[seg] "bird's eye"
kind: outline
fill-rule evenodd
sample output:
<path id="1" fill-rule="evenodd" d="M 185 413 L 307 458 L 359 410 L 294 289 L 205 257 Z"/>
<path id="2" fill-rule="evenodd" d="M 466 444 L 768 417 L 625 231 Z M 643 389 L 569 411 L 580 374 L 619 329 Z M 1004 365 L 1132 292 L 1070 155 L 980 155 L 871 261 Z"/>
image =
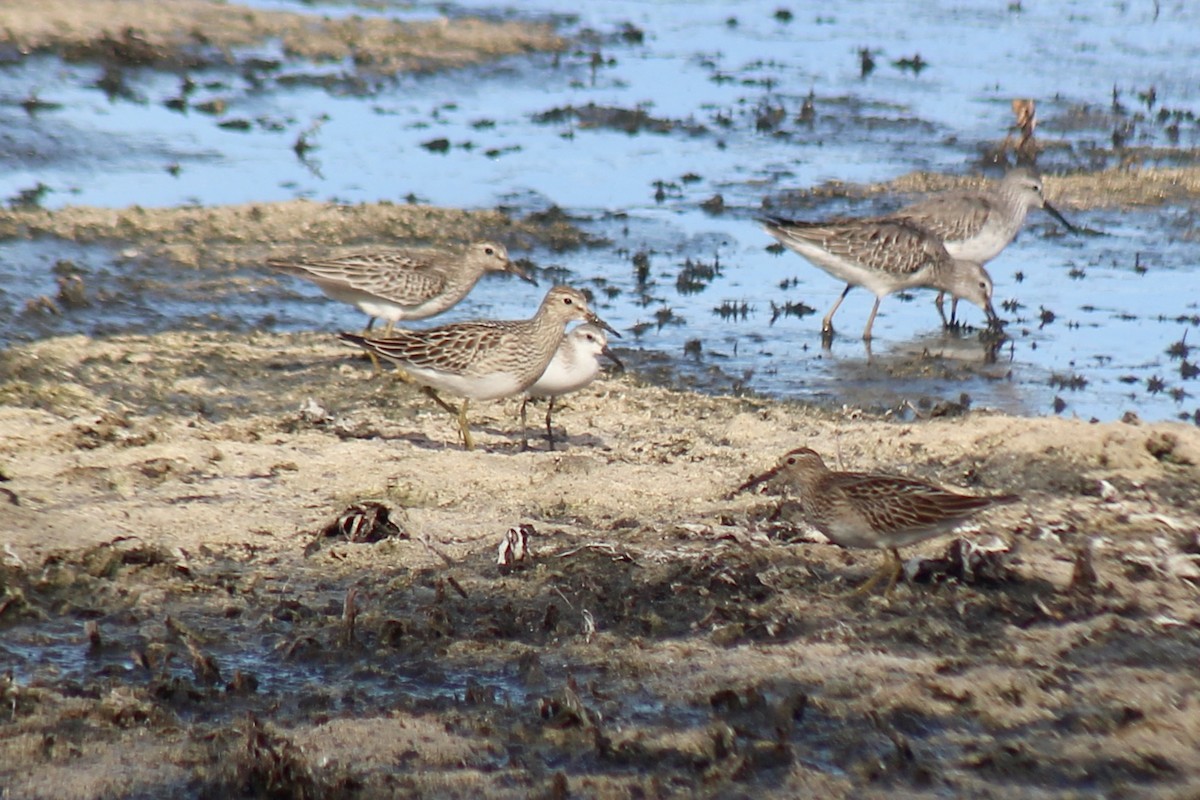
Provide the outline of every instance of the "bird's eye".
<path id="1" fill-rule="evenodd" d="M 786 462 L 790 465 L 794 465 L 796 462 L 796 458 L 794 457 L 789 457 Z"/>
<path id="2" fill-rule="evenodd" d="M 494 248 L 490 247 L 486 247 L 484 251 L 486 255 L 491 256 L 495 254 L 495 252 Z"/>

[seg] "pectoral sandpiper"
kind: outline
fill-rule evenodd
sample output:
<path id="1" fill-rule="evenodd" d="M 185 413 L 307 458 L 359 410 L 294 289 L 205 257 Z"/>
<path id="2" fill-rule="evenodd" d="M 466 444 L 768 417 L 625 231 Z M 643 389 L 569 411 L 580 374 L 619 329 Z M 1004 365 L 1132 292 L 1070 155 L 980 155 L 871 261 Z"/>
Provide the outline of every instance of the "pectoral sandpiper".
<path id="1" fill-rule="evenodd" d="M 973 514 L 998 504 L 1013 502 L 1020 499 L 1012 495 L 982 496 L 965 495 L 922 481 L 894 475 L 830 470 L 816 452 L 808 448 L 798 448 L 787 453 L 776 466 L 739 487 L 735 493 L 747 490 L 766 482 L 776 480 L 799 496 L 805 520 L 840 547 L 888 550 L 889 557 L 878 573 L 854 593 L 864 593 L 885 577 L 889 580 L 885 593 L 893 587 L 902 570 L 898 549 L 951 531 Z"/>
<path id="2" fill-rule="evenodd" d="M 428 394 L 446 410 L 456 415 L 464 445 L 468 450 L 474 447 L 466 416 L 469 401 L 498 399 L 521 394 L 538 380 L 553 357 L 563 337 L 566 325 L 573 320 L 584 320 L 620 336 L 589 309 L 585 296 L 577 290 L 566 286 L 555 286 L 547 293 L 535 315 L 531 319 L 504 321 L 486 320 L 451 324 L 422 330 L 396 330 L 390 338 L 372 338 L 346 333 L 339 334 L 340 338 L 399 365 L 413 381 L 424 386 Z M 464 398 L 457 410 L 438 397 L 439 390 Z"/>
<path id="3" fill-rule="evenodd" d="M 371 318 L 367 328 L 369 332 L 377 317 L 387 320 L 384 336 L 390 335 L 395 324 L 403 320 L 421 320 L 443 312 L 462 300 L 486 272 L 508 272 L 536 285 L 534 278 L 510 260 L 506 248 L 498 243 L 476 242 L 461 250 L 433 249 L 389 249 L 367 250 L 329 257 L 270 258 L 267 263 L 273 269 L 310 280 L 331 298 L 356 305 Z"/>

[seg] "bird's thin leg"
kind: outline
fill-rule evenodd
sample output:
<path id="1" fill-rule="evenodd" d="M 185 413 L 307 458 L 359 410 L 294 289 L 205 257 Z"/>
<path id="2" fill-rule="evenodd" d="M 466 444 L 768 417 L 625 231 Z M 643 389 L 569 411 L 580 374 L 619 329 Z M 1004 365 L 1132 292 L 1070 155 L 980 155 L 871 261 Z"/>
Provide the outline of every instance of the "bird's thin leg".
<path id="1" fill-rule="evenodd" d="M 950 322 L 951 326 L 957 325 L 956 314 L 958 302 L 958 297 L 952 297 L 951 305 Z"/>
<path id="2" fill-rule="evenodd" d="M 550 396 L 548 402 L 548 407 L 546 415 L 546 426 L 549 448 L 552 452 L 554 449 L 554 439 L 551 424 L 551 419 L 554 406 L 555 398 L 554 396 Z"/>
<path id="3" fill-rule="evenodd" d="M 443 400 L 434 388 L 427 386 L 422 386 L 420 390 L 441 407 L 446 412 L 456 416 L 460 414 L 460 409 L 450 404 Z"/>
<path id="4" fill-rule="evenodd" d="M 379 377 L 382 373 L 381 361 L 375 353 L 369 350 L 364 351 L 372 363 L 372 374 L 369 378 L 373 379 Z M 378 317 L 370 316 L 367 324 L 363 332 L 362 336 L 369 336 Z"/>
<path id="5" fill-rule="evenodd" d="M 895 549 L 891 549 L 879 570 L 860 586 L 853 590 L 838 596 L 846 598 L 858 597 L 867 594 L 881 581 L 887 578 L 888 582 L 885 594 L 891 591 L 899 576 L 901 569 L 901 564 L 898 553 Z"/>
<path id="6" fill-rule="evenodd" d="M 881 298 L 876 297 L 875 302 L 869 316 L 863 335 L 863 339 L 869 341 L 872 337 L 872 329 L 876 315 L 881 303 Z"/>
<path id="7" fill-rule="evenodd" d="M 457 417 L 460 431 L 466 450 L 473 450 L 474 445 L 467 422 L 466 416 L 469 400 L 465 397 L 457 408 L 443 400 L 434 388 L 422 385 L 421 390 L 444 410 Z"/>
<path id="8" fill-rule="evenodd" d="M 393 334 L 396 322 L 395 320 L 389 320 L 385 327 L 384 332 L 384 338 L 390 337 Z"/>
<path id="9" fill-rule="evenodd" d="M 944 311 L 944 300 L 945 292 L 939 291 L 935 299 L 935 305 L 941 319 L 944 328 L 948 328 L 951 326 L 951 322 L 947 318 Z M 952 315 L 953 313 L 953 305 L 952 307 Z"/>
<path id="10" fill-rule="evenodd" d="M 522 431 L 522 450 L 528 450 L 527 413 L 527 406 L 529 399 L 527 394 L 523 399 L 520 408 L 520 416 Z"/>
<path id="11" fill-rule="evenodd" d="M 467 419 L 467 411 L 469 402 L 469 398 L 464 398 L 461 403 L 459 409 L 458 416 L 460 431 L 462 435 L 464 444 L 466 450 L 470 451 L 474 449 L 474 442 L 470 432 L 469 425 Z"/>
<path id="12" fill-rule="evenodd" d="M 847 284 L 841 295 L 828 312 L 823 319 L 822 324 L 822 333 L 830 336 L 833 332 L 832 320 L 834 315 L 847 295 L 853 287 L 851 284 Z"/>
<path id="13" fill-rule="evenodd" d="M 884 564 L 884 569 L 891 568 L 891 574 L 883 593 L 886 597 L 890 593 L 896 584 L 902 573 L 903 565 L 897 549 L 891 548 L 889 552 L 889 560 Z"/>

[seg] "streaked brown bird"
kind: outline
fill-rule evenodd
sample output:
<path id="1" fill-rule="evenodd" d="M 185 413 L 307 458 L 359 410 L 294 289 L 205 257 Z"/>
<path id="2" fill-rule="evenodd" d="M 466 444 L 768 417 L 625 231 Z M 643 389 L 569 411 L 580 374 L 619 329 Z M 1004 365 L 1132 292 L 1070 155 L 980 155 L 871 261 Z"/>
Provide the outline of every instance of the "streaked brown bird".
<path id="1" fill-rule="evenodd" d="M 937 236 L 917 223 L 902 219 L 882 219 L 838 220 L 820 223 L 770 217 L 762 220 L 764 230 L 783 244 L 829 274 L 845 282 L 847 287 L 822 320 L 822 336 L 827 339 L 833 335 L 832 318 L 853 286 L 862 286 L 872 292 L 876 298 L 861 338 L 871 340 L 874 321 L 883 298 L 898 291 L 914 288 L 934 288 L 976 304 L 985 312 L 990 327 L 1000 324 L 992 305 L 993 283 L 986 270 L 977 262 L 953 258 Z"/>
<path id="2" fill-rule="evenodd" d="M 884 594 L 891 590 L 901 574 L 901 562 L 898 549 L 951 531 L 975 513 L 996 505 L 1018 501 L 1016 495 L 977 496 L 962 494 L 919 480 L 894 475 L 830 470 L 816 451 L 805 447 L 787 452 L 775 467 L 745 483 L 736 490 L 736 494 L 773 480 L 799 495 L 805 520 L 840 547 L 888 550 L 889 556 L 878 572 L 853 594 L 864 594 L 885 577 L 889 580 Z"/>
<path id="3" fill-rule="evenodd" d="M 309 280 L 331 298 L 356 305 L 371 317 L 366 330 L 370 331 L 377 317 L 387 320 L 384 336 L 390 336 L 397 321 L 425 319 L 446 311 L 464 298 L 484 274 L 491 272 L 507 272 L 535 285 L 537 280 L 511 260 L 504 246 L 493 242 L 477 242 L 460 249 L 415 248 L 405 249 L 379 249 L 317 257 L 275 257 L 267 260 L 272 269 Z"/>
<path id="4" fill-rule="evenodd" d="M 1015 238 L 1023 226 L 1029 211 L 1036 208 L 1044 210 L 1072 233 L 1081 232 L 1046 200 L 1041 176 L 1025 168 L 1013 168 L 999 181 L 979 189 L 945 192 L 904 207 L 886 217 L 916 223 L 940 238 L 951 257 L 985 264 L 1000 254 Z M 949 321 L 943 311 L 944 289 L 934 301 L 945 325 L 954 325 L 959 294 L 953 298 Z"/>
<path id="5" fill-rule="evenodd" d="M 491 400 L 520 395 L 538 380 L 552 360 L 563 338 L 566 325 L 575 320 L 583 320 L 596 325 L 619 337 L 618 333 L 591 311 L 584 294 L 565 285 L 549 289 L 535 316 L 521 320 L 485 320 L 456 323 L 420 330 L 397 329 L 391 337 L 371 338 L 348 333 L 339 334 L 340 340 L 359 346 L 400 366 L 412 381 L 425 387 L 426 394 L 457 419 L 464 446 L 470 451 L 474 446 L 467 419 L 469 400 Z M 438 396 L 440 390 L 463 398 L 457 409 Z"/>

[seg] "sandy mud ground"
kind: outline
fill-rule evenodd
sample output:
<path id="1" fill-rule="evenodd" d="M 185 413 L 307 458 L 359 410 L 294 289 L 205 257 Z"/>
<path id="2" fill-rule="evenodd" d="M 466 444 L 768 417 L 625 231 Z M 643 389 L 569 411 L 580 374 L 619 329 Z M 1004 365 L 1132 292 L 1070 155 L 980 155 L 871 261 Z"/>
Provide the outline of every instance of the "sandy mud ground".
<path id="1" fill-rule="evenodd" d="M 8 351 L 0 365 L 0 467 L 5 536 L 0 617 L 7 657 L 19 663 L 2 685 L 1 778 L 10 797 L 219 796 L 243 788 L 308 796 L 632 796 L 772 794 L 1049 797 L 1138 790 L 1183 797 L 1200 787 L 1197 714 L 1200 433 L 1192 426 L 1013 418 L 979 413 L 907 423 L 747 398 L 712 398 L 609 378 L 577 396 L 555 418 L 564 449 L 521 449 L 515 402 L 482 405 L 474 417 L 482 449 L 466 453 L 454 441 L 453 419 L 389 377 L 369 380 L 370 368 L 326 335 L 170 335 L 50 340 Z M 984 546 L 986 562 L 964 569 L 948 539 L 917 547 L 923 574 L 888 597 L 836 598 L 875 569 L 880 555 L 845 551 L 772 516 L 777 497 L 725 495 L 787 448 L 807 444 L 848 468 L 890 469 L 983 492 L 1019 492 L 1023 502 L 991 512 L 967 538 Z M 382 502 L 396 528 L 375 544 L 317 536 L 350 506 Z M 496 551 L 508 529 L 532 525 L 528 559 L 501 570 Z"/>

